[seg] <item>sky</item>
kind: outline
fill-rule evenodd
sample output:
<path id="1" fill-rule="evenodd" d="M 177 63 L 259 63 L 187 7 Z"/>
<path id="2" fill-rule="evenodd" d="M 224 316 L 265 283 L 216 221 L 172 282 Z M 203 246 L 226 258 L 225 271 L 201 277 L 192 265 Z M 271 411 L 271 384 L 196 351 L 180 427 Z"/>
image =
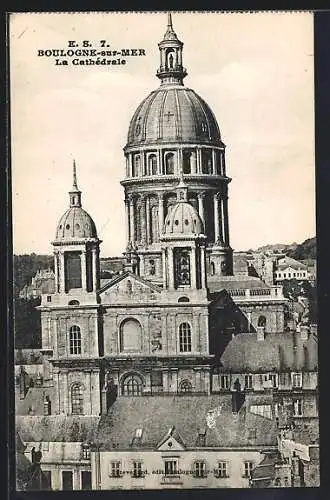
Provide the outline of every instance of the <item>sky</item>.
<path id="1" fill-rule="evenodd" d="M 10 34 L 11 123 L 13 232 L 14 253 L 51 253 L 57 224 L 69 203 L 68 192 L 72 185 L 72 162 L 76 160 L 79 186 L 83 193 L 83 206 L 93 217 L 102 240 L 101 253 L 103 257 L 121 255 L 125 247 L 124 191 L 120 184 L 125 175 L 125 161 L 123 153 L 130 119 L 141 100 L 160 85 L 155 73 L 159 63 L 158 44 L 166 31 L 167 13 L 89 13 L 22 13 L 10 15 Z M 184 42 L 183 63 L 189 73 L 184 82 L 187 87 L 195 90 L 210 106 L 217 118 L 226 151 L 227 175 L 232 178 L 229 188 L 229 222 L 231 246 L 236 250 L 243 250 L 267 244 L 300 242 L 315 235 L 314 97 L 313 50 L 313 18 L 311 13 L 201 13 L 172 13 L 174 28 L 180 40 Z M 93 48 L 98 47 L 99 40 L 106 40 L 111 49 L 145 49 L 146 56 L 128 57 L 126 65 L 96 66 L 55 66 L 55 57 L 38 57 L 38 50 L 67 49 L 70 40 L 91 42 Z"/>

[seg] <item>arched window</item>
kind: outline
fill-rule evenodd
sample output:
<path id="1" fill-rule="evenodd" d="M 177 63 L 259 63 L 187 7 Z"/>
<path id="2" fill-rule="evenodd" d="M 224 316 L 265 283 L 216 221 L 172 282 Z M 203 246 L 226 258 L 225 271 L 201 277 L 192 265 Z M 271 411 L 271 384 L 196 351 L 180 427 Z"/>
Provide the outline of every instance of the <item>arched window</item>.
<path id="1" fill-rule="evenodd" d="M 190 174 L 191 172 L 191 152 L 189 151 L 183 151 L 183 173 L 186 174 Z"/>
<path id="2" fill-rule="evenodd" d="M 157 159 L 155 154 L 151 154 L 148 158 L 148 175 L 157 175 Z"/>
<path id="3" fill-rule="evenodd" d="M 120 327 L 120 352 L 141 352 L 142 348 L 142 328 L 140 324 L 137 320 L 133 318 L 128 319 L 124 320 Z"/>
<path id="4" fill-rule="evenodd" d="M 191 328 L 189 324 L 185 322 L 180 324 L 179 329 L 179 346 L 180 352 L 191 352 Z"/>
<path id="5" fill-rule="evenodd" d="M 174 63 L 173 50 L 169 50 L 167 53 L 167 68 L 172 68 L 174 67 Z"/>
<path id="6" fill-rule="evenodd" d="M 192 387 L 191 382 L 185 379 L 183 380 L 182 380 L 179 386 L 179 391 L 182 393 L 191 393 L 192 391 Z"/>
<path id="7" fill-rule="evenodd" d="M 173 175 L 174 173 L 174 154 L 172 153 L 167 153 L 165 157 L 165 174 L 168 175 Z"/>
<path id="8" fill-rule="evenodd" d="M 185 296 L 183 296 L 178 299 L 178 303 L 186 303 L 190 302 L 189 298 Z"/>
<path id="9" fill-rule="evenodd" d="M 133 169 L 132 176 L 139 176 L 140 174 L 140 167 L 141 161 L 140 156 L 139 154 L 135 154 L 133 158 Z"/>
<path id="10" fill-rule="evenodd" d="M 143 382 L 139 376 L 134 374 L 135 375 L 130 375 L 124 378 L 123 382 L 122 383 L 122 394 L 124 395 L 137 396 L 142 395 Z"/>
<path id="11" fill-rule="evenodd" d="M 210 273 L 213 277 L 215 274 L 215 266 L 214 262 L 210 262 Z"/>
<path id="12" fill-rule="evenodd" d="M 265 327 L 266 325 L 266 317 L 264 316 L 260 316 L 258 319 L 258 326 L 261 327 Z"/>
<path id="13" fill-rule="evenodd" d="M 71 410 L 72 414 L 77 415 L 81 415 L 84 413 L 83 402 L 84 404 L 83 395 L 83 389 L 82 385 L 78 383 L 74 383 L 71 388 Z"/>
<path id="14" fill-rule="evenodd" d="M 202 150 L 202 173 L 205 174 L 212 174 L 212 154 L 210 150 Z"/>
<path id="15" fill-rule="evenodd" d="M 74 325 L 70 327 L 69 336 L 69 344 L 70 354 L 74 355 L 79 354 L 81 354 L 81 331 L 79 326 L 75 325 Z"/>

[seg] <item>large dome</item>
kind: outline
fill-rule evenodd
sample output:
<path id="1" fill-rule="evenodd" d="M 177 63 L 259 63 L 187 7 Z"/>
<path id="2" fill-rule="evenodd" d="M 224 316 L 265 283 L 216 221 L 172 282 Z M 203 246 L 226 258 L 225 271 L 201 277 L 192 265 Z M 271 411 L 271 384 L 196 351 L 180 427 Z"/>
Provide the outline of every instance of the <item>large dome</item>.
<path id="1" fill-rule="evenodd" d="M 56 232 L 56 241 L 63 240 L 78 239 L 82 239 L 97 238 L 97 233 L 95 224 L 91 217 L 83 208 L 79 207 L 70 207 L 64 214 L 61 218 L 58 224 Z"/>
<path id="2" fill-rule="evenodd" d="M 129 127 L 127 143 L 126 147 L 138 145 L 144 145 L 152 143 L 170 142 L 203 143 L 208 142 L 219 145 L 221 138 L 219 128 L 215 116 L 206 102 L 197 94 L 192 90 L 181 85 L 164 85 L 149 94 L 140 104 L 134 114 Z"/>

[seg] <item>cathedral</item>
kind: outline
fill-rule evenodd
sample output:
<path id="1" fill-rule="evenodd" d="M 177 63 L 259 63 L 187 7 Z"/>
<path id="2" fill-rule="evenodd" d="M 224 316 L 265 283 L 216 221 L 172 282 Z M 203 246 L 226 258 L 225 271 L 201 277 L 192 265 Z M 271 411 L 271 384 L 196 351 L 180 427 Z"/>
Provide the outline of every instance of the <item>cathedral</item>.
<path id="1" fill-rule="evenodd" d="M 110 449 L 142 447 L 164 451 L 164 447 L 174 445 L 175 451 L 207 445 L 205 426 L 212 435 L 213 417 L 203 424 L 199 414 L 220 403 L 220 393 L 227 394 L 222 414 L 229 416 L 220 433 L 232 422 L 240 407 L 239 398 L 231 405 L 231 393 L 264 388 L 253 371 L 273 372 L 266 381 L 274 387 L 279 383 L 276 374 L 284 368 L 286 352 L 283 336 L 286 328 L 287 306 L 281 287 L 267 284 L 260 277 L 233 275 L 233 251 L 230 245 L 228 199 L 230 179 L 227 175 L 225 148 L 216 118 L 207 103 L 193 90 L 184 86 L 183 44 L 176 36 L 169 13 L 166 32 L 159 46 L 160 63 L 156 75 L 161 84 L 139 104 L 131 119 L 125 148 L 126 172 L 121 184 L 125 193 L 126 248 L 124 252 L 124 271 L 112 279 L 100 280 L 100 244 L 96 224 L 84 208 L 74 163 L 72 188 L 69 192 L 69 206 L 58 222 L 55 238 L 52 243 L 54 256 L 55 293 L 43 295 L 41 304 L 43 379 L 44 414 L 57 419 L 90 417 L 94 423 L 89 427 L 90 442 L 108 442 Z M 261 436 L 252 451 L 252 463 L 261 459 L 258 454 L 275 428 L 268 430 L 260 425 Z M 104 487 L 97 478 L 102 474 L 102 463 L 91 461 L 93 490 Z M 228 446 L 248 446 L 241 440 L 240 432 L 244 433 L 244 423 L 236 422 L 236 432 Z M 258 348 L 268 357 L 269 365 L 250 369 L 251 360 L 258 364 Z M 165 475 L 172 476 L 177 467 L 172 464 L 165 464 Z M 119 461 L 112 462 L 112 477 L 117 477 Z M 222 447 L 225 440 L 215 437 L 211 446 Z M 33 396 L 20 413 L 33 409 Z M 249 432 L 253 432 L 259 421 L 249 420 Z M 128 435 L 121 443 L 118 437 L 127 431 Z M 194 436 L 185 438 L 188 427 Z M 83 438 L 66 438 L 70 441 L 87 440 Z M 134 423 L 128 423 L 134 412 Z M 144 428 L 152 417 L 150 428 Z M 21 417 L 21 430 L 26 425 Z M 277 338 L 283 347 L 276 347 Z"/>
<path id="2" fill-rule="evenodd" d="M 231 179 L 226 175 L 225 150 L 215 116 L 202 98 L 182 83 L 186 75 L 182 55 L 183 43 L 179 41 L 169 18 L 166 33 L 159 45 L 160 65 L 156 73 L 161 85 L 141 102 L 131 119 L 125 151 L 126 163 L 126 177 L 121 183 L 125 191 L 127 242 L 124 273 L 100 288 L 99 244 L 95 222 L 82 206 L 82 194 L 78 187 L 75 164 L 72 189 L 69 193 L 69 208 L 60 219 L 53 242 L 55 265 L 55 294 L 43 297 L 41 308 L 42 320 L 42 348 L 58 394 L 56 411 L 60 414 L 75 413 L 97 415 L 108 410 L 109 403 L 117 396 L 184 392 L 209 394 L 212 390 L 212 378 L 220 351 L 228 336 L 242 331 L 283 332 L 285 302 L 280 287 L 268 287 L 258 278 L 249 278 L 245 283 L 237 282 L 232 274 L 232 251 L 229 240 L 228 187 Z"/>

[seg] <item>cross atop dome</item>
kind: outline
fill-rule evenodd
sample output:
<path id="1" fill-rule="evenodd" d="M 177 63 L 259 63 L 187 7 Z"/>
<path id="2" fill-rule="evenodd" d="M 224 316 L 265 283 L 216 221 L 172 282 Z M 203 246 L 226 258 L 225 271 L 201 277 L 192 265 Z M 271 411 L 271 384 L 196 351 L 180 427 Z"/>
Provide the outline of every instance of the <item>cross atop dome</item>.
<path id="1" fill-rule="evenodd" d="M 81 192 L 78 187 L 77 180 L 76 163 L 74 159 L 73 161 L 73 185 L 71 191 L 69 192 L 70 202 L 70 207 L 80 207 L 82 206 L 81 201 Z"/>
<path id="2" fill-rule="evenodd" d="M 182 65 L 182 53 L 183 43 L 178 39 L 173 27 L 171 14 L 169 11 L 167 27 L 163 40 L 158 44 L 160 52 L 160 65 L 156 75 L 161 81 L 161 85 L 168 84 L 183 85 L 183 79 L 187 74 L 186 70 Z"/>

